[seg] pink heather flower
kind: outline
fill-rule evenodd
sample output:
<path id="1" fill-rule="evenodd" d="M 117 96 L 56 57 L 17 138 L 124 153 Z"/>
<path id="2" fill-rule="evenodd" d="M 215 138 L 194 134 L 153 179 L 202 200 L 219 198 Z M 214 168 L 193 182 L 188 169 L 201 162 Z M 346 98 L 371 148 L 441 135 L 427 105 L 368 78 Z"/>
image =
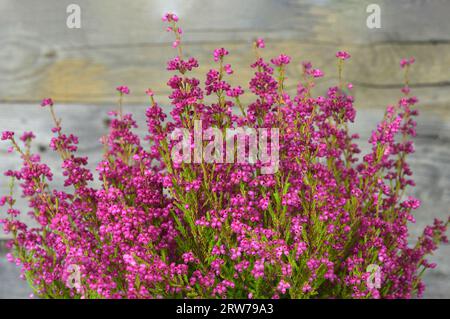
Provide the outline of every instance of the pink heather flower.
<path id="1" fill-rule="evenodd" d="M 403 58 L 400 62 L 400 66 L 403 68 L 407 66 L 411 65 L 415 62 L 415 58 L 413 57 L 408 58 L 410 59 Z"/>
<path id="2" fill-rule="evenodd" d="M 136 266 L 137 264 L 135 260 L 132 255 L 128 254 L 124 254 L 123 256 L 123 260 L 126 261 L 124 262 L 132 266 Z"/>
<path id="3" fill-rule="evenodd" d="M 287 290 L 288 289 L 290 288 L 290 284 L 286 282 L 283 280 L 281 280 L 278 285 L 277 288 L 282 294 L 285 294 Z"/>
<path id="4" fill-rule="evenodd" d="M 409 65 L 409 61 L 407 59 L 403 58 L 402 60 L 401 58 L 400 65 L 402 68 L 403 68 L 408 65 Z"/>
<path id="5" fill-rule="evenodd" d="M 319 78 L 324 76 L 324 73 L 319 69 L 313 69 L 311 73 L 314 78 Z"/>
<path id="6" fill-rule="evenodd" d="M 302 65 L 305 71 L 307 71 L 311 69 L 312 69 L 312 63 L 309 61 L 304 61 L 303 60 Z"/>
<path id="7" fill-rule="evenodd" d="M 238 87 L 232 88 L 231 88 L 226 92 L 227 96 L 232 97 L 237 97 L 243 94 L 244 93 L 243 89 L 239 86 Z"/>
<path id="8" fill-rule="evenodd" d="M 20 138 L 21 141 L 25 142 L 29 140 L 31 140 L 35 138 L 35 136 L 33 132 L 24 132 L 22 136 Z"/>
<path id="9" fill-rule="evenodd" d="M 309 283 L 305 283 L 302 288 L 302 290 L 305 294 L 306 293 L 310 292 L 312 288 L 310 284 Z"/>
<path id="10" fill-rule="evenodd" d="M 185 71 L 190 71 L 195 68 L 199 65 L 197 60 L 196 59 L 192 57 L 187 60 L 183 60 L 179 57 L 177 55 L 176 57 L 168 61 L 167 66 L 167 70 L 172 71 L 178 70 L 182 73 L 187 72 Z M 177 80 L 178 82 L 179 77 L 176 77 L 171 80 Z"/>
<path id="11" fill-rule="evenodd" d="M 259 48 L 265 48 L 265 42 L 263 38 L 258 38 L 255 43 L 256 47 Z"/>
<path id="12" fill-rule="evenodd" d="M 291 58 L 289 56 L 282 54 L 277 57 L 278 58 L 271 59 L 272 64 L 277 65 L 275 66 L 280 66 L 289 64 Z"/>
<path id="13" fill-rule="evenodd" d="M 222 48 L 218 48 L 220 49 L 215 49 L 213 54 L 214 58 L 214 62 L 215 60 L 216 62 L 223 58 L 225 56 L 229 54 L 229 53 L 226 49 Z"/>
<path id="14" fill-rule="evenodd" d="M 408 208 L 415 209 L 419 208 L 421 203 L 420 200 L 419 200 L 415 198 L 410 196 L 408 199 L 401 204 L 404 207 Z"/>
<path id="15" fill-rule="evenodd" d="M 172 43 L 172 47 L 174 48 L 177 48 L 180 44 L 180 40 L 178 39 L 176 40 Z"/>
<path id="16" fill-rule="evenodd" d="M 1 140 L 5 140 L 12 139 L 14 135 L 14 132 L 10 131 L 3 131 L 2 133 Z"/>
<path id="17" fill-rule="evenodd" d="M 150 88 L 145 91 L 146 95 L 150 96 L 154 96 L 154 93 Z"/>
<path id="18" fill-rule="evenodd" d="M 409 94 L 411 91 L 409 87 L 408 86 L 404 86 L 401 90 L 404 94 Z"/>
<path id="19" fill-rule="evenodd" d="M 350 58 L 351 56 L 350 54 L 345 51 L 339 51 L 336 53 L 336 57 L 342 60 L 346 60 Z"/>
<path id="20" fill-rule="evenodd" d="M 193 253 L 191 252 L 187 252 L 182 255 L 183 261 L 186 265 L 188 263 L 195 262 L 196 260 L 196 258 L 195 258 Z"/>
<path id="21" fill-rule="evenodd" d="M 347 87 L 350 91 L 353 87 L 353 84 L 352 83 L 348 83 L 347 86 Z"/>
<path id="22" fill-rule="evenodd" d="M 167 22 L 177 22 L 179 20 L 178 16 L 174 13 L 168 12 L 164 14 L 162 18 L 162 21 Z"/>
<path id="23" fill-rule="evenodd" d="M 53 100 L 50 98 L 44 98 L 41 103 L 42 108 L 43 107 L 48 106 L 53 106 Z"/>
<path id="24" fill-rule="evenodd" d="M 224 69 L 227 74 L 232 74 L 233 72 L 232 68 L 231 70 L 231 66 L 230 64 L 226 64 L 225 66 L 224 64 Z"/>
<path id="25" fill-rule="evenodd" d="M 115 89 L 121 94 L 129 94 L 130 92 L 129 88 L 126 86 L 120 86 Z"/>
<path id="26" fill-rule="evenodd" d="M 7 261 L 11 263 L 14 263 L 15 261 L 15 259 L 13 255 L 14 254 L 8 253 L 7 252 L 6 257 Z"/>

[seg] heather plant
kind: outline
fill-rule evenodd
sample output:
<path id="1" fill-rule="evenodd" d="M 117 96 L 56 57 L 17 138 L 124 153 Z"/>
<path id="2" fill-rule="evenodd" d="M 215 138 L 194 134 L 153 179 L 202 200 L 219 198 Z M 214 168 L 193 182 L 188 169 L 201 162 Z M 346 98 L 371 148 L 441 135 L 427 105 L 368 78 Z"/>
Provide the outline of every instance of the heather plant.
<path id="1" fill-rule="evenodd" d="M 224 47 L 214 51 L 213 58 L 218 67 L 210 70 L 203 82 L 192 75 L 198 64 L 197 59 L 183 57 L 181 31 L 176 14 L 168 13 L 163 18 L 169 25 L 167 30 L 174 33 L 177 56 L 168 62 L 167 70 L 175 73 L 169 80 L 171 108 L 170 120 L 155 100 L 152 90 L 146 90 L 151 103 L 145 114 L 149 132 L 143 141 L 133 131 L 137 126 L 131 115 L 122 112 L 122 99 L 131 92 L 126 86 L 118 87 L 119 109 L 111 113 L 110 132 L 102 139 L 105 154 L 93 173 L 87 167 L 88 159 L 77 154 L 78 137 L 64 132 L 51 99 L 44 99 L 41 105 L 49 110 L 54 122 L 50 146 L 61 157 L 64 188 L 60 190 L 51 188 L 53 173 L 30 148 L 34 133 L 26 132 L 17 140 L 13 132 L 3 132 L 2 139 L 11 142 L 10 151 L 18 152 L 23 160 L 21 169 L 7 171 L 5 175 L 11 179 L 11 186 L 19 184 L 37 226 L 28 226 L 19 219 L 12 193 L 0 199 L 8 217 L 1 220 L 5 232 L 11 235 L 9 260 L 21 267 L 22 274 L 37 296 L 44 298 L 408 298 L 422 295 L 425 288 L 420 276 L 426 269 L 436 267 L 425 259 L 442 242 L 448 242 L 445 233 L 449 221 L 435 221 L 411 247 L 408 241 L 408 222 L 415 222 L 411 212 L 420 206 L 420 200 L 407 196 L 407 189 L 414 186 L 406 156 L 414 152 L 412 138 L 416 133 L 417 98 L 410 95 L 407 76 L 414 59 L 402 59 L 401 66 L 405 72 L 405 85 L 398 103 L 387 108 L 383 118 L 370 137 L 371 151 L 362 157 L 356 143 L 358 136 L 349 133 L 348 125 L 356 119 L 351 92 L 352 85 L 343 80 L 343 66 L 351 56 L 344 51 L 337 52 L 339 83 L 321 96 L 313 96 L 313 86 L 324 73 L 307 62 L 303 62 L 303 79 L 298 85 L 295 96 L 285 92 L 286 69 L 292 60 L 284 54 L 267 61 L 260 56 L 265 44 L 262 38 L 254 42 L 256 60 L 251 66 L 255 71 L 248 88 L 254 101 L 245 107 L 240 100 L 245 91 L 228 83 L 234 72 L 226 60 L 229 53 Z M 214 162 L 194 161 L 195 153 L 177 160 L 179 140 L 172 137 L 177 128 L 193 132 L 195 123 L 201 123 L 202 130 L 212 127 L 222 130 L 244 128 L 278 130 L 277 142 L 273 133 L 266 136 L 268 146 L 278 142 L 277 171 L 264 174 L 265 163 L 258 159 L 231 163 L 219 157 Z M 249 147 L 237 144 L 224 152 L 223 158 L 250 153 Z M 371 282 L 374 266 L 379 270 L 378 285 Z M 194 136 L 188 135 L 189 149 L 195 149 Z M 210 140 L 201 140 L 204 151 L 208 150 Z M 94 175 L 98 180 L 98 187 L 94 187 Z"/>

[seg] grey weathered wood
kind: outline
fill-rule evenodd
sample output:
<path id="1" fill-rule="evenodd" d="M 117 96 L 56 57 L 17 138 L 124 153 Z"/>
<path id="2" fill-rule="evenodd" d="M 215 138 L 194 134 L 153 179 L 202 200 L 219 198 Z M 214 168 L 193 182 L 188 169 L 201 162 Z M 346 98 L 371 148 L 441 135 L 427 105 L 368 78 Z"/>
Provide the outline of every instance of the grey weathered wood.
<path id="1" fill-rule="evenodd" d="M 0 101 L 36 102 L 46 95 L 62 102 L 79 102 L 110 103 L 116 99 L 114 89 L 119 84 L 128 84 L 135 93 L 128 101 L 141 104 L 146 100 L 143 92 L 149 85 L 161 96 L 167 93 L 165 65 L 166 60 L 177 53 L 170 47 L 171 35 L 166 34 L 160 18 L 164 11 L 174 9 L 182 18 L 181 26 L 185 27 L 186 54 L 198 57 L 202 66 L 197 74 L 201 74 L 213 65 L 211 51 L 218 46 L 226 46 L 232 52 L 228 59 L 233 65 L 239 78 L 235 83 L 246 84 L 252 73 L 248 66 L 252 62 L 251 43 L 256 36 L 266 37 L 268 45 L 263 56 L 269 57 L 284 53 L 292 55 L 294 64 L 288 71 L 292 80 L 299 77 L 299 61 L 310 59 L 331 77 L 336 75 L 334 52 L 344 48 L 354 55 L 345 72 L 347 79 L 363 86 L 358 92 L 362 104 L 380 103 L 372 98 L 383 88 L 383 94 L 401 83 L 401 74 L 398 67 L 399 58 L 406 56 L 416 56 L 417 60 L 412 77 L 412 83 L 423 88 L 436 88 L 431 95 L 424 91 L 421 96 L 428 104 L 435 100 L 448 102 L 450 51 L 449 23 L 447 17 L 450 10 L 450 2 L 444 0 L 422 1 L 405 0 L 397 1 L 378 1 L 382 9 L 382 29 L 370 29 L 366 27 L 366 6 L 373 1 L 297 0 L 274 1 L 270 0 L 190 1 L 136 0 L 132 2 L 123 0 L 77 1 L 82 9 L 82 29 L 70 29 L 66 28 L 66 6 L 73 1 L 53 0 L 44 2 L 1 0 L 0 43 Z"/>
<path id="2" fill-rule="evenodd" d="M 26 281 L 20 279 L 20 271 L 18 267 L 14 264 L 8 262 L 6 258 L 6 251 L 7 251 L 2 242 L 0 242 L 0 299 L 23 299 L 28 298 L 32 292 Z"/>
<path id="3" fill-rule="evenodd" d="M 144 103 L 147 99 L 143 91 L 149 87 L 155 90 L 160 101 L 167 102 L 168 87 L 166 83 L 170 75 L 165 69 L 166 60 L 175 54 L 172 48 L 150 45 L 141 47 L 125 47 L 60 50 L 49 65 L 40 69 L 35 75 L 21 78 L 17 75 L 3 81 L 0 87 L 0 101 L 38 102 L 42 97 L 51 96 L 58 102 L 66 102 L 113 103 L 117 98 L 115 87 L 122 84 L 128 84 L 133 94 L 126 99 L 133 103 Z M 400 57 L 416 56 L 417 61 L 411 72 L 411 84 L 426 103 L 448 102 L 450 82 L 448 70 L 444 66 L 450 66 L 450 44 L 428 45 L 415 44 L 407 45 L 390 44 L 354 45 L 342 45 L 338 48 L 329 44 L 313 44 L 288 41 L 269 42 L 263 56 L 270 58 L 282 53 L 292 55 L 293 61 L 288 70 L 287 86 L 294 88 L 301 75 L 300 61 L 310 60 L 325 72 L 326 78 L 318 81 L 319 89 L 337 82 L 337 69 L 334 54 L 340 47 L 352 53 L 352 59 L 347 62 L 344 68 L 344 77 L 346 81 L 352 82 L 356 85 L 359 102 L 366 107 L 381 103 L 386 103 L 386 95 L 394 99 L 398 96 L 398 90 L 402 83 L 403 73 L 399 66 Z M 231 53 L 227 60 L 234 68 L 235 74 L 229 77 L 231 83 L 245 87 L 255 71 L 248 66 L 254 61 L 250 43 L 229 43 L 222 43 Z M 217 45 L 213 44 L 193 44 L 184 46 L 186 54 L 199 57 L 200 65 L 192 74 L 203 80 L 205 72 L 213 67 L 212 52 Z M 34 66 L 24 65 L 27 70 Z M 383 101 L 377 98 L 382 95 Z"/>

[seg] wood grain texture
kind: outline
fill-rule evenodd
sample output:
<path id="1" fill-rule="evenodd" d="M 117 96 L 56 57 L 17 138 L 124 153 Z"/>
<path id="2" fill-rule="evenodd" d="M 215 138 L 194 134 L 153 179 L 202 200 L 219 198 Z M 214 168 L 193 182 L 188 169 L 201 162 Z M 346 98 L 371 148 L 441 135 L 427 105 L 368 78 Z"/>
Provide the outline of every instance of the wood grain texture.
<path id="1" fill-rule="evenodd" d="M 241 0 L 218 1 L 190 0 L 186 1 L 140 0 L 129 1 L 117 0 L 77 1 L 82 10 L 82 29 L 68 29 L 65 24 L 67 0 L 27 1 L 0 0 L 1 19 L 0 24 L 0 102 L 35 102 L 48 95 L 61 102 L 112 103 L 116 98 L 114 89 L 117 85 L 128 84 L 134 93 L 129 99 L 129 103 L 142 103 L 146 100 L 143 91 L 150 85 L 163 101 L 167 92 L 165 62 L 177 53 L 170 47 L 171 36 L 165 32 L 159 16 L 170 8 L 180 13 L 185 31 L 185 53 L 199 59 L 201 66 L 194 74 L 200 76 L 213 65 L 212 50 L 219 46 L 225 46 L 232 53 L 227 59 L 237 71 L 231 82 L 245 86 L 253 72 L 248 66 L 254 58 L 250 49 L 253 39 L 260 35 L 268 40 L 264 56 L 269 58 L 285 52 L 293 57 L 293 63 L 289 69 L 290 84 L 293 88 L 300 72 L 299 61 L 312 60 L 316 67 L 323 69 L 328 77 L 322 87 L 334 81 L 337 73 L 334 52 L 340 49 L 348 50 L 353 56 L 345 71 L 345 78 L 359 86 L 357 96 L 363 106 L 373 107 L 383 102 L 375 98 L 381 94 L 394 97 L 402 77 L 398 64 L 401 57 L 415 56 L 417 60 L 412 76 L 412 85 L 421 88 L 437 88 L 431 92 L 424 90 L 421 95 L 424 102 L 445 104 L 449 101 L 450 27 L 446 14 L 450 12 L 450 2 L 443 0 L 421 0 L 378 1 L 382 9 L 382 29 L 370 29 L 366 28 L 366 7 L 372 1 L 298 0 Z"/>

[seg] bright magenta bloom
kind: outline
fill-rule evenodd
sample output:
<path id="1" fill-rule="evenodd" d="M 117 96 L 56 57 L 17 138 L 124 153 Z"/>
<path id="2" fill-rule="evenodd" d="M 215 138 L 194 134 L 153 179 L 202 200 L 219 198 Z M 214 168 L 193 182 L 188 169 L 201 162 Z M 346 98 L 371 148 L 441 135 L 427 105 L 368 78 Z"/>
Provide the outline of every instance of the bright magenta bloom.
<path id="1" fill-rule="evenodd" d="M 127 96 L 130 92 L 129 88 L 126 86 L 120 86 L 115 89 L 121 94 L 127 94 Z"/>
<path id="2" fill-rule="evenodd" d="M 52 106 L 53 104 L 53 100 L 50 98 L 44 98 L 41 103 L 42 108 L 43 107 L 48 106 Z"/>

